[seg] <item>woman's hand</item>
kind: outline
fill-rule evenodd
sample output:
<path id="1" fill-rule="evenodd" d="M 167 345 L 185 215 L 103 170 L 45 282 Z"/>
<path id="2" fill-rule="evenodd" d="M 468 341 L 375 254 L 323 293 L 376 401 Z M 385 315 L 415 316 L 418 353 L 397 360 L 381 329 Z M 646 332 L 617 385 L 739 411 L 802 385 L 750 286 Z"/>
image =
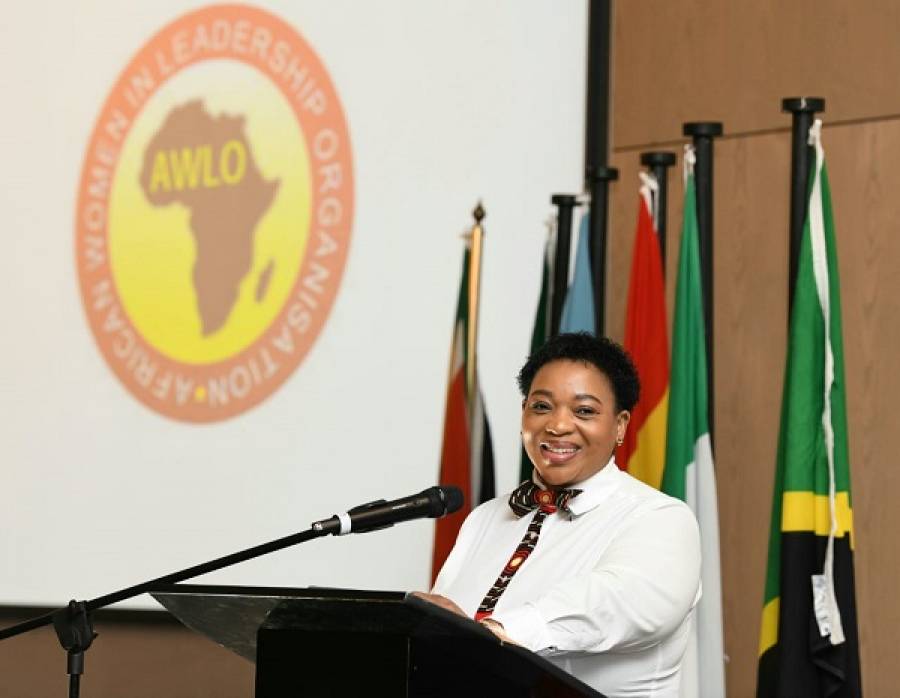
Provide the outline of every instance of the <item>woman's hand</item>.
<path id="1" fill-rule="evenodd" d="M 520 644 L 508 636 L 503 625 L 490 617 L 488 617 L 481 620 L 480 623 L 494 634 L 499 639 L 504 642 L 511 644 Z"/>
<path id="2" fill-rule="evenodd" d="M 422 592 L 413 592 L 413 595 L 424 600 L 439 606 L 444 609 L 464 617 L 468 618 L 467 614 L 454 602 L 450 599 L 444 596 L 437 594 L 433 594 Z"/>
<path id="3" fill-rule="evenodd" d="M 448 598 L 438 594 L 433 594 L 422 592 L 412 592 L 413 595 L 461 616 L 469 618 L 461 608 L 454 602 Z M 489 617 L 480 621 L 481 625 L 486 628 L 502 641 L 511 644 L 519 644 L 507 635 L 502 624 Z"/>

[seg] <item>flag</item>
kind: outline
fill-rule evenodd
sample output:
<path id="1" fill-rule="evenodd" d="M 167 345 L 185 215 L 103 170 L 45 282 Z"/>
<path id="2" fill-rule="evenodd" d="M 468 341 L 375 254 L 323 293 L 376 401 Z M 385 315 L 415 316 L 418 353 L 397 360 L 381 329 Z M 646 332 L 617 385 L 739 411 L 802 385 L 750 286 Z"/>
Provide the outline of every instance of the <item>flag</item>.
<path id="1" fill-rule="evenodd" d="M 589 215 L 585 213 L 580 223 L 576 252 L 575 272 L 564 302 L 560 328 L 560 332 L 571 332 L 584 331 L 595 333 L 595 322 L 592 274 L 590 266 L 590 232 Z M 533 329 L 530 350 L 532 354 L 548 340 L 551 332 L 548 307 L 555 251 L 555 237 L 552 229 L 545 246 L 543 260 L 541 288 Z M 520 453 L 520 481 L 531 480 L 533 465 L 522 447 Z"/>
<path id="2" fill-rule="evenodd" d="M 596 327 L 593 285 L 590 258 L 590 225 L 589 214 L 585 213 L 582 217 L 579 228 L 575 264 L 575 269 L 572 281 L 569 286 L 563 308 L 560 324 L 560 332 L 587 332 L 591 334 L 596 334 Z"/>
<path id="3" fill-rule="evenodd" d="M 789 334 L 777 455 L 767 571 L 760 637 L 757 694 L 761 698 L 778 697 L 803 698 L 815 696 L 857 697 L 861 695 L 853 568 L 853 534 L 839 284 L 830 191 L 820 136 L 821 122 L 817 120 L 810 132 L 810 145 L 815 146 L 815 165 L 799 258 Z"/>
<path id="4" fill-rule="evenodd" d="M 717 499 L 709 428 L 707 371 L 695 184 L 693 170 L 693 149 L 687 145 L 685 156 L 685 193 L 681 245 L 679 258 L 673 331 L 670 404 L 667 420 L 667 447 L 661 490 L 689 504 L 697 519 L 700 529 L 702 562 L 701 569 L 702 597 L 697 607 L 682 670 L 681 696 L 711 697 L 725 695 Z"/>
<path id="5" fill-rule="evenodd" d="M 480 224 L 476 224 L 464 253 L 448 376 L 439 481 L 441 485 L 453 485 L 459 487 L 464 496 L 464 506 L 455 513 L 440 518 L 436 523 L 432 565 L 432 582 L 436 577 L 453 546 L 463 521 L 474 505 L 494 497 L 494 474 L 492 440 L 485 412 L 483 397 L 479 388 L 475 352 L 475 328 L 477 324 L 478 276 L 481 236 Z"/>
<path id="6" fill-rule="evenodd" d="M 543 259 L 540 294 L 534 322 L 529 355 L 533 353 L 546 342 L 550 335 L 548 306 L 549 298 L 549 289 L 551 281 L 552 240 L 552 231 L 545 245 Z M 533 465 L 524 448 L 520 447 L 520 471 L 519 482 L 532 479 Z"/>
<path id="7" fill-rule="evenodd" d="M 595 319 L 593 286 L 590 259 L 590 231 L 589 214 L 585 214 L 581 219 L 576 249 L 575 272 L 564 302 L 562 316 L 560 323 L 560 332 L 572 332 L 585 331 L 595 334 Z M 541 289 L 533 329 L 530 348 L 531 355 L 550 338 L 549 314 L 548 309 L 550 290 L 552 283 L 553 262 L 555 255 L 555 236 L 552 229 L 545 246 L 543 259 Z M 533 465 L 525 450 L 520 448 L 520 481 L 531 480 Z"/>
<path id="8" fill-rule="evenodd" d="M 643 183 L 640 190 L 638 213 L 626 310 L 625 348 L 634 361 L 641 383 L 641 397 L 633 410 L 623 444 L 618 451 L 616 461 L 620 468 L 656 488 L 660 488 L 665 461 L 666 430 L 669 396 L 669 361 L 664 276 L 660 247 L 653 220 L 651 191 L 656 185 L 655 179 L 642 173 Z"/>

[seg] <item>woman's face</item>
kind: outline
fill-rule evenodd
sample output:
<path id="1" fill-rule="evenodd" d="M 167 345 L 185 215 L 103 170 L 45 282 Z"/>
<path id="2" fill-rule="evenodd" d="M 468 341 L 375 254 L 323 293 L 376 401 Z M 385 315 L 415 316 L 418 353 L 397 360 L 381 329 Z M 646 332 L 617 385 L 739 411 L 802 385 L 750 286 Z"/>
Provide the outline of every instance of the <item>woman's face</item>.
<path id="1" fill-rule="evenodd" d="M 593 365 L 571 360 L 558 360 L 545 364 L 535 375 L 529 394 L 523 403 L 522 424 L 523 445 L 543 481 L 549 486 L 562 487 L 583 481 L 601 470 L 608 463 L 618 440 L 624 438 L 630 415 L 627 411 L 616 411 L 615 397 L 609 378 Z"/>

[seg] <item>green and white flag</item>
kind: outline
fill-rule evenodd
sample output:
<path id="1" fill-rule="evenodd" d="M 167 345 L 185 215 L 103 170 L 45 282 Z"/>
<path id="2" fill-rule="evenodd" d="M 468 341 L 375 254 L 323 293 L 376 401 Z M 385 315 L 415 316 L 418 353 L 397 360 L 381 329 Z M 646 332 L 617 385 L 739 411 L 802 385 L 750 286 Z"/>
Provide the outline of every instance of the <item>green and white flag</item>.
<path id="1" fill-rule="evenodd" d="M 702 564 L 701 569 L 702 597 L 698 604 L 683 665 L 680 695 L 686 698 L 706 698 L 725 695 L 720 562 L 716 486 L 709 431 L 707 364 L 695 185 L 693 167 L 695 159 L 692 146 L 685 146 L 685 197 L 674 316 L 669 406 L 667 424 L 667 448 L 661 490 L 686 502 L 694 512 L 700 527 Z"/>
<path id="2" fill-rule="evenodd" d="M 760 637 L 757 694 L 760 698 L 859 698 L 861 691 L 853 568 L 854 535 L 851 496 L 839 281 L 830 189 L 821 141 L 821 123 L 818 119 L 810 130 L 809 144 L 815 147 L 816 160 L 798 264 L 790 326 L 778 444 L 766 582 Z"/>

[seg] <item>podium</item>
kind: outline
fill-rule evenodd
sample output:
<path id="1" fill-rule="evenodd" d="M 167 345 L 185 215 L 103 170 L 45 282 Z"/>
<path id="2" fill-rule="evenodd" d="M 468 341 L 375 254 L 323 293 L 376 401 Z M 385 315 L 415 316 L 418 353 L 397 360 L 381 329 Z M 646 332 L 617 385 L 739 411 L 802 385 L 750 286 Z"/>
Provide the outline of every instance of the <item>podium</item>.
<path id="1" fill-rule="evenodd" d="M 482 626 L 413 596 L 404 593 L 316 588 L 227 587 L 178 584 L 153 590 L 152 596 L 189 628 L 256 663 L 256 698 L 341 698 L 348 697 L 427 698 L 499 696 L 506 698 L 573 698 L 602 695 L 529 650 L 502 642 Z"/>

